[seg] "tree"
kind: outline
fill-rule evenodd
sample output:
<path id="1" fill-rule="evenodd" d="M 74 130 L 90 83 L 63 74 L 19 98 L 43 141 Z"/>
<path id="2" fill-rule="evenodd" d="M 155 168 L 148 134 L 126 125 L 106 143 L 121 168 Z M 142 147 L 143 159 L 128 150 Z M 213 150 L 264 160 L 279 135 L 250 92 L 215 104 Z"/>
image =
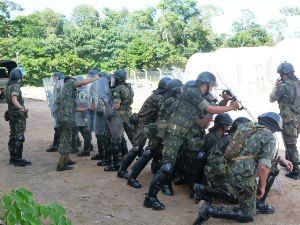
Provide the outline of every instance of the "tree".
<path id="1" fill-rule="evenodd" d="M 300 14 L 300 8 L 296 7 L 285 7 L 281 9 L 280 8 L 280 12 L 286 16 L 299 16 Z"/>
<path id="2" fill-rule="evenodd" d="M 283 32 L 285 28 L 288 24 L 286 20 L 284 19 L 280 19 L 278 20 L 273 20 L 269 21 L 267 25 L 266 24 L 266 29 L 271 32 L 276 42 L 278 42 L 284 39 Z"/>
<path id="3" fill-rule="evenodd" d="M 10 19 L 11 15 L 10 15 L 12 11 L 22 11 L 23 9 L 20 5 L 15 3 L 11 1 L 6 0 L 2 1 L 4 0 L 0 1 L 0 37 L 9 37 L 11 33 L 11 21 Z"/>
<path id="4" fill-rule="evenodd" d="M 247 29 L 256 25 L 255 22 L 255 17 L 252 11 L 251 11 L 247 9 L 243 9 L 242 11 L 241 9 L 241 13 L 239 17 L 236 21 L 234 21 L 232 25 L 233 29 L 234 32 L 236 33 L 244 31 Z"/>
<path id="5" fill-rule="evenodd" d="M 80 5 L 74 8 L 73 11 L 71 18 L 71 21 L 74 22 L 75 25 L 79 27 L 81 26 L 98 27 L 100 24 L 100 19 L 98 11 L 92 6 L 84 4 L 85 5 Z"/>
<path id="6" fill-rule="evenodd" d="M 232 37 L 227 40 L 225 46 L 228 47 L 249 47 L 266 46 L 270 46 L 274 44 L 271 36 L 265 29 L 258 25 L 259 26 L 253 27 L 252 27 L 244 31 L 238 33 Z"/>
<path id="7" fill-rule="evenodd" d="M 200 7 L 200 11 L 201 17 L 203 21 L 206 25 L 211 26 L 211 21 L 213 17 L 219 16 L 224 14 L 223 10 L 221 8 L 211 5 L 204 5 Z"/>

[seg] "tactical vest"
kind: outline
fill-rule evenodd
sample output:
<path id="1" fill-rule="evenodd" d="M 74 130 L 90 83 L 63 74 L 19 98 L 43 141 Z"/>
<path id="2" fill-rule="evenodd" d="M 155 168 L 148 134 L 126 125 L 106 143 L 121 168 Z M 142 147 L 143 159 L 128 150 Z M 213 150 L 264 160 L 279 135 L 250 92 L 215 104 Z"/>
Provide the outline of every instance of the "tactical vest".
<path id="1" fill-rule="evenodd" d="M 249 122 L 249 123 L 243 126 L 243 125 L 238 127 L 226 150 L 224 154 L 224 157 L 228 160 L 235 160 L 240 154 L 247 141 L 253 134 L 257 132 L 260 128 L 256 127 L 254 123 L 253 122 Z M 247 156 L 242 156 L 245 157 L 249 157 Z M 248 156 L 251 157 L 253 156 Z"/>
<path id="2" fill-rule="evenodd" d="M 291 80 L 286 80 L 285 83 L 286 83 L 294 89 L 296 94 L 295 93 L 295 97 L 292 105 L 291 106 L 292 110 L 296 113 L 300 114 L 300 80 L 295 81 Z"/>
<path id="3" fill-rule="evenodd" d="M 125 96 L 129 95 L 128 98 L 129 99 L 121 99 L 123 100 L 121 104 L 123 106 L 121 107 L 125 109 L 129 109 L 132 107 L 130 107 L 133 102 L 134 93 L 132 88 L 130 84 L 126 83 L 122 85 L 126 88 L 126 91 L 125 92 L 121 91 L 122 95 Z"/>

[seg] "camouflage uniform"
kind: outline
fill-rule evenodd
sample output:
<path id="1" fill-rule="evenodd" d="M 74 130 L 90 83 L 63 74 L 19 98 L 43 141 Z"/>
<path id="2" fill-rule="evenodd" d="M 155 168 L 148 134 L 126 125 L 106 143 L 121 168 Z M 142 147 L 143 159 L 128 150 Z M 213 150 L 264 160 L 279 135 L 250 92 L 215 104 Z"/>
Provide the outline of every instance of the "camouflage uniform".
<path id="1" fill-rule="evenodd" d="M 132 88 L 130 84 L 124 83 L 120 84 L 114 88 L 113 93 L 113 98 L 116 103 L 120 103 L 121 105 L 120 109 L 118 109 L 119 114 L 122 120 L 124 129 L 127 135 L 131 143 L 133 139 L 133 131 L 131 125 L 130 127 L 129 118 L 132 113 L 132 109 L 131 105 L 133 102 L 134 93 Z"/>
<path id="2" fill-rule="evenodd" d="M 61 135 L 60 142 L 58 150 L 60 154 L 67 157 L 72 150 L 72 138 L 73 130 L 76 129 L 75 117 L 76 107 L 77 82 L 73 79 L 69 79 L 65 84 L 59 99 L 58 100 L 58 119 L 61 126 Z"/>
<path id="3" fill-rule="evenodd" d="M 16 160 L 22 160 L 23 142 L 25 141 L 25 137 L 24 135 L 26 128 L 26 123 L 27 113 L 21 112 L 17 108 L 12 102 L 12 97 L 17 95 L 17 99 L 20 105 L 24 106 L 24 101 L 22 97 L 22 93 L 20 87 L 22 86 L 18 83 L 14 83 L 7 86 L 5 95 L 6 97 L 6 101 L 8 105 L 8 109 L 7 114 L 9 122 L 10 128 L 10 132 L 8 145 L 10 154 L 10 163 L 11 163 Z"/>
<path id="4" fill-rule="evenodd" d="M 278 102 L 280 110 L 280 114 L 283 120 L 283 138 L 285 142 L 287 149 L 287 159 L 293 163 L 295 168 L 299 166 L 299 154 L 296 146 L 298 137 L 300 132 L 300 113 L 293 111 L 292 106 L 295 101 L 296 95 L 296 89 L 295 82 L 290 79 L 281 82 L 271 94 L 271 99 Z"/>
<path id="5" fill-rule="evenodd" d="M 211 148 L 208 154 L 207 161 L 207 163 L 204 170 L 205 177 L 207 182 L 213 187 L 219 187 L 228 190 L 228 178 L 226 174 L 220 172 L 220 168 L 219 167 L 222 162 L 223 164 L 223 157 L 226 149 L 232 137 L 232 134 L 231 134 L 223 136 L 219 141 L 218 141 L 216 145 Z"/>
<path id="6" fill-rule="evenodd" d="M 141 186 L 136 179 L 138 178 L 137 177 L 151 159 L 153 159 L 154 162 L 153 167 L 154 167 L 159 164 L 158 163 L 161 158 L 161 153 L 163 146 L 162 144 L 166 126 L 169 118 L 173 110 L 176 103 L 177 98 L 170 96 L 163 101 L 159 110 L 157 122 L 153 125 L 150 125 L 154 127 L 156 131 L 158 128 L 158 132 L 152 132 L 152 137 L 146 149 L 145 150 L 133 166 L 132 171 L 128 179 L 128 184 L 139 189 Z M 157 135 L 154 134 L 156 133 Z"/>
<path id="7" fill-rule="evenodd" d="M 142 106 L 138 113 L 138 124 L 136 129 L 133 135 L 133 142 L 132 140 L 133 147 L 124 157 L 122 163 L 122 164 L 118 173 L 118 176 L 121 177 L 127 176 L 129 175 L 127 171 L 127 169 L 133 161 L 137 156 L 142 154 L 143 148 L 145 144 L 147 139 L 146 132 L 145 130 L 149 123 L 150 124 L 156 122 L 160 106 L 163 100 L 163 96 L 164 96 L 163 92 L 158 90 L 155 90 L 145 101 Z M 153 139 L 152 137 L 149 138 Z M 151 139 L 150 142 L 151 144 Z"/>
<path id="8" fill-rule="evenodd" d="M 240 125 L 236 133 L 241 132 L 246 132 L 255 129 L 254 133 L 249 136 L 241 150 L 235 150 L 228 147 L 225 153 L 226 156 L 229 151 L 233 151 L 232 158 L 227 160 L 228 171 L 229 187 L 229 192 L 238 197 L 240 208 L 240 212 L 243 217 L 252 218 L 256 213 L 256 192 L 257 186 L 255 176 L 256 178 L 256 172 L 259 165 L 263 165 L 271 169 L 271 162 L 274 158 L 275 154 L 276 140 L 272 132 L 267 128 L 257 123 L 249 123 Z M 219 210 L 231 213 L 235 215 L 237 214 L 237 207 L 223 206 Z"/>

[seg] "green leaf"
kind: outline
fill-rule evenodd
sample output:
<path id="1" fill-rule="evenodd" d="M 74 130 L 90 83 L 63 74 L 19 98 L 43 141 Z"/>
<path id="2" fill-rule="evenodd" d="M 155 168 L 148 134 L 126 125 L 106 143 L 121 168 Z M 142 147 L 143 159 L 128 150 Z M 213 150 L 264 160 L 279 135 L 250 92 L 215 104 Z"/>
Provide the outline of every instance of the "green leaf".
<path id="1" fill-rule="evenodd" d="M 14 217 L 12 213 L 9 213 L 6 220 L 7 221 L 7 225 L 14 225 L 18 222 L 22 222 L 21 221 L 17 221 L 15 217 Z"/>
<path id="2" fill-rule="evenodd" d="M 20 209 L 22 214 L 24 213 L 33 214 L 34 216 L 35 212 L 32 207 L 33 206 L 31 206 L 26 203 L 20 202 L 19 201 L 18 206 Z"/>
<path id="3" fill-rule="evenodd" d="M 2 199 L 3 199 L 4 205 L 4 207 L 7 209 L 5 210 L 9 210 L 11 206 L 11 197 L 9 195 L 5 194 Z"/>

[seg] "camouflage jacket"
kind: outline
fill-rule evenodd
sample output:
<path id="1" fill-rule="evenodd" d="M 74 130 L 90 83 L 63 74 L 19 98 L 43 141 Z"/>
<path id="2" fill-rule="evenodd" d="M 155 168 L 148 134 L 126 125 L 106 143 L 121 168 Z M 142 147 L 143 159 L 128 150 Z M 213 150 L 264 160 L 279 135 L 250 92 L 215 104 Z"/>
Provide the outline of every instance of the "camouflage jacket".
<path id="1" fill-rule="evenodd" d="M 157 119 L 159 110 L 161 105 L 164 98 L 164 94 L 162 93 L 157 93 L 153 92 L 145 101 L 142 106 L 138 113 L 139 121 L 141 123 L 154 123 Z"/>
<path id="2" fill-rule="evenodd" d="M 209 131 L 209 133 L 205 135 L 204 140 L 204 142 L 202 146 L 202 150 L 206 152 L 207 153 L 209 153 L 211 149 L 218 141 L 221 137 L 218 136 L 216 132 L 212 131 Z"/>
<path id="3" fill-rule="evenodd" d="M 177 126 L 177 127 L 181 127 L 187 130 L 190 130 L 194 124 L 196 119 L 201 117 L 201 115 L 204 111 L 205 108 L 210 105 L 205 99 L 202 95 L 198 87 L 190 87 L 184 92 L 178 101 L 171 116 L 170 120 L 170 124 L 173 124 Z"/>
<path id="4" fill-rule="evenodd" d="M 114 88 L 113 92 L 113 96 L 114 102 L 119 103 L 120 103 L 121 106 L 119 110 L 120 114 L 129 114 L 130 115 L 132 111 L 131 105 L 133 102 L 134 92 L 130 84 L 124 83 L 122 83 Z"/>
<path id="5" fill-rule="evenodd" d="M 66 122 L 73 126 L 76 126 L 75 121 L 76 104 L 77 86 L 77 81 L 73 79 L 69 79 L 64 85 L 60 97 L 59 97 L 57 102 L 58 108 L 57 113 L 58 111 L 58 120 L 61 122 Z"/>
<path id="6" fill-rule="evenodd" d="M 269 168 L 271 168 L 271 162 L 274 158 L 276 145 L 276 140 L 272 132 L 267 128 L 257 123 L 250 122 L 239 126 L 235 134 L 236 136 L 240 132 L 246 132 L 252 129 L 256 129 L 256 132 L 249 136 L 241 150 L 235 151 L 233 148 L 235 158 L 229 161 L 228 165 L 232 175 L 239 177 L 250 177 L 255 175 L 259 164 L 267 166 Z M 227 151 L 231 151 L 228 146 L 225 153 L 226 156 Z M 234 137 L 230 140 L 233 141 Z"/>
<path id="7" fill-rule="evenodd" d="M 21 85 L 17 83 L 8 85 L 5 90 L 6 102 L 8 105 L 8 110 L 15 111 L 13 110 L 18 110 L 16 106 L 13 104 L 12 99 L 13 96 L 17 96 L 17 99 L 20 104 L 20 105 L 24 106 L 24 101 L 22 95 L 21 89 Z"/>
<path id="8" fill-rule="evenodd" d="M 219 165 L 223 162 L 223 156 L 230 141 L 233 135 L 234 134 L 229 134 L 221 137 L 217 143 L 210 149 L 207 159 L 207 167 L 214 167 L 218 169 Z"/>
<path id="9" fill-rule="evenodd" d="M 272 100 L 278 101 L 279 106 L 280 110 L 280 114 L 284 122 L 296 121 L 300 121 L 300 115 L 295 113 L 292 109 L 291 107 L 293 104 L 295 100 L 296 96 L 296 88 L 294 83 L 292 80 L 288 79 L 288 80 L 281 82 L 275 90 L 275 95 L 274 95 L 270 97 L 274 99 Z"/>

